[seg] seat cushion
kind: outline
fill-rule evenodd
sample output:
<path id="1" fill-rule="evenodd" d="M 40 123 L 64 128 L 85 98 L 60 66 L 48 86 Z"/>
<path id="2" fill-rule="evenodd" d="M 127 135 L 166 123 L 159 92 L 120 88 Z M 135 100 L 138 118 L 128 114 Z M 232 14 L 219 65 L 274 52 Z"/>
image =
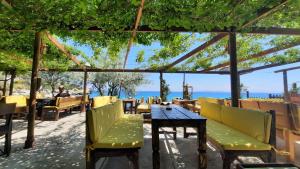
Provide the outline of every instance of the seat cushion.
<path id="1" fill-rule="evenodd" d="M 254 138 L 236 130 L 225 125 L 221 123 L 211 120 L 207 119 L 207 134 L 209 138 L 213 140 L 213 142 L 225 150 L 270 150 L 271 146 L 268 144 L 263 143 L 259 141 Z"/>
<path id="2" fill-rule="evenodd" d="M 143 116 L 140 114 L 125 114 L 121 117 L 123 118 L 131 121 L 143 121 Z"/>
<path id="3" fill-rule="evenodd" d="M 115 122 L 104 136 L 98 139 L 93 143 L 93 147 L 96 148 L 138 148 L 142 147 L 144 142 L 143 135 L 143 125 L 142 121 L 129 120 L 126 118 L 121 118 L 116 122 Z"/>
<path id="4" fill-rule="evenodd" d="M 262 142 L 267 143 L 269 142 L 271 123 L 271 118 L 272 118 L 270 114 L 264 112 L 253 110 L 243 109 L 234 107 L 230 107 L 222 106 L 221 119 L 222 117 L 222 123 L 232 128 L 248 135 Z"/>
<path id="5" fill-rule="evenodd" d="M 146 113 L 151 111 L 150 105 L 148 104 L 141 104 L 137 106 L 137 113 Z"/>
<path id="6" fill-rule="evenodd" d="M 221 107 L 222 109 L 221 105 L 213 103 L 207 102 L 202 102 L 201 111 L 201 115 L 202 115 L 210 119 L 221 122 Z"/>

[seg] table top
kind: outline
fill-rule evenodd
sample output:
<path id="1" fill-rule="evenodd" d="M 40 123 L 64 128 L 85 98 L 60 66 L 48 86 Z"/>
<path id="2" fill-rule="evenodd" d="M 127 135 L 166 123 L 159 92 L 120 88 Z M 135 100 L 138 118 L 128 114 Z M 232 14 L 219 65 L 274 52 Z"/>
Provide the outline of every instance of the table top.
<path id="1" fill-rule="evenodd" d="M 178 121 L 183 120 L 194 121 L 204 121 L 207 119 L 195 113 L 183 108 L 183 107 L 176 105 L 173 104 L 169 106 L 155 105 L 151 105 L 151 116 L 152 120 L 159 120 Z M 167 107 L 171 107 L 172 108 L 171 110 L 167 110 Z"/>

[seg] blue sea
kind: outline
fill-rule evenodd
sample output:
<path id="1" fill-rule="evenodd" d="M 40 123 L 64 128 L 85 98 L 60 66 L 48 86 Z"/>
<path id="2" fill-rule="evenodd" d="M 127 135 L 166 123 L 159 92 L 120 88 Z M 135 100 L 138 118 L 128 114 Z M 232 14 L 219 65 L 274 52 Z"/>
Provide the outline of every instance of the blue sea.
<path id="1" fill-rule="evenodd" d="M 223 98 L 230 98 L 230 92 L 218 92 L 208 91 L 210 92 L 204 91 L 196 91 L 198 92 L 193 92 L 192 99 L 196 99 L 200 97 L 204 97 Z M 141 97 L 144 97 L 145 99 L 151 96 L 160 96 L 160 92 L 158 91 L 137 91 L 135 96 L 130 96 L 140 100 Z M 253 93 L 250 92 L 250 97 L 263 98 L 268 98 L 268 96 L 270 93 L 257 92 Z M 182 98 L 182 92 L 177 92 L 171 92 L 170 93 L 167 98 L 170 102 L 172 99 L 177 97 Z M 95 92 L 91 92 L 90 97 L 91 98 L 92 98 L 99 95 L 99 93 L 94 91 Z M 122 92 L 120 98 L 127 98 L 127 96 L 123 93 Z M 246 95 L 244 92 L 241 97 L 245 99 Z M 271 93 L 274 94 L 281 94 L 279 93 Z"/>

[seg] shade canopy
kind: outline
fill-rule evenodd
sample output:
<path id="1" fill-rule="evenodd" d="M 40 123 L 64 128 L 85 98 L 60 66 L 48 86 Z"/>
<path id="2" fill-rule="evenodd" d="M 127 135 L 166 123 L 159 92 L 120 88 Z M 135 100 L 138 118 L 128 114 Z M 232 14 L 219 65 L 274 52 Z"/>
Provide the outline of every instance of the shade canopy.
<path id="1" fill-rule="evenodd" d="M 186 1 L 177 0 L 168 1 L 157 1 L 137 0 L 127 1 L 120 0 L 112 1 L 108 0 L 90 1 L 86 0 L 80 1 L 72 0 L 54 1 L 36 0 L 32 1 L 10 0 L 2 0 L 0 7 L 0 35 L 1 39 L 0 48 L 1 70 L 15 69 L 20 70 L 30 70 L 31 59 L 33 55 L 33 44 L 35 32 L 42 32 L 43 46 L 42 44 L 43 55 L 41 67 L 48 69 L 65 70 L 77 68 L 83 68 L 87 66 L 91 69 L 119 69 L 126 68 L 131 69 L 180 72 L 185 71 L 199 72 L 222 71 L 229 71 L 228 38 L 228 32 L 237 32 L 237 51 L 239 71 L 270 64 L 282 64 L 300 61 L 300 52 L 298 46 L 300 42 L 300 23 L 299 0 L 290 1 L 286 0 L 263 0 L 259 1 L 247 0 L 229 1 L 225 0 L 217 1 L 190 0 Z M 86 46 L 94 52 L 90 54 L 79 50 L 77 47 Z M 107 63 L 102 60 L 109 60 Z M 135 48 L 133 53 L 131 48 Z"/>

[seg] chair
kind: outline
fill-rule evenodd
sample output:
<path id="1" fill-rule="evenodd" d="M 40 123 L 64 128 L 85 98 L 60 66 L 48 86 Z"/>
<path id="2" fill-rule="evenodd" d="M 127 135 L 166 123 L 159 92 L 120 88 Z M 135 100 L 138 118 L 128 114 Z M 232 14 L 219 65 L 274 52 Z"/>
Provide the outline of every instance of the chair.
<path id="1" fill-rule="evenodd" d="M 16 107 L 16 103 L 7 104 L 3 103 L 0 103 L 0 115 L 5 116 L 6 121 L 4 125 L 0 125 L 0 136 L 6 135 L 5 136 L 5 140 L 4 151 L 0 150 L 1 151 L 1 155 L 4 155 L 9 156 L 10 154 L 11 148 L 11 144 L 12 126 L 12 117 L 15 111 Z"/>

